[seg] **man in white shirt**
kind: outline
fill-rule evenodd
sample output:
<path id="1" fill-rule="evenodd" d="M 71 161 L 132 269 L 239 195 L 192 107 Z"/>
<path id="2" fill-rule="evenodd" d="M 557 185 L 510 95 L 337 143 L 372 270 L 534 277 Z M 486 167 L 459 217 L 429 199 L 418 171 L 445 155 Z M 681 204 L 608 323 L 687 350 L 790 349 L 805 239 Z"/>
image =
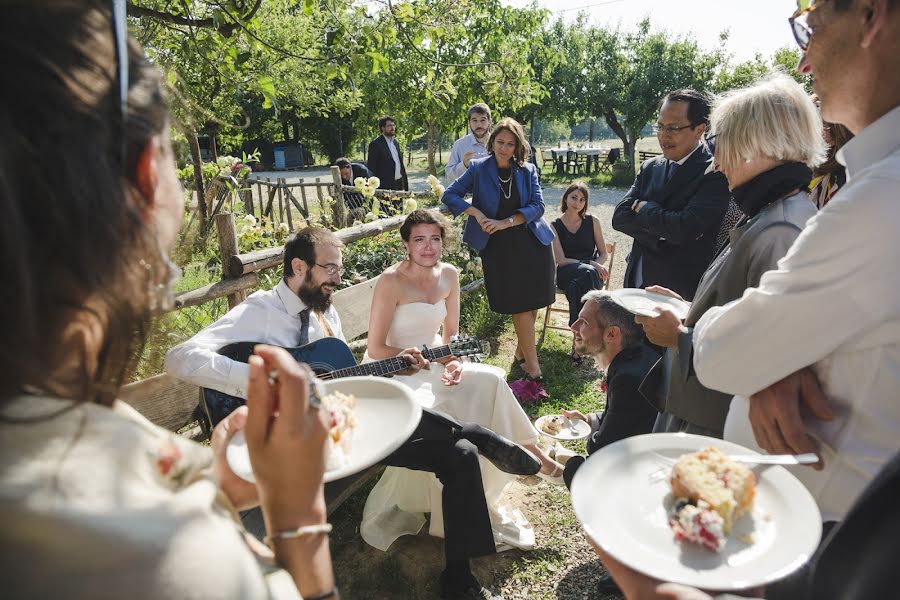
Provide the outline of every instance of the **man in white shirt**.
<path id="1" fill-rule="evenodd" d="M 468 124 L 471 132 L 454 142 L 445 170 L 446 178 L 450 184 L 463 174 L 468 167 L 471 159 L 487 156 L 488 152 L 487 144 L 492 126 L 491 111 L 488 105 L 484 103 L 478 103 L 471 106 L 468 111 Z"/>
<path id="2" fill-rule="evenodd" d="M 256 292 L 212 325 L 167 353 L 166 370 L 174 377 L 242 398 L 246 397 L 248 365 L 218 354 L 219 349 L 231 343 L 251 341 L 286 347 L 301 346 L 327 336 L 343 339 L 340 318 L 331 302 L 331 296 L 341 281 L 343 243 L 331 232 L 323 228 L 309 227 L 300 231 L 285 245 L 284 278 L 275 288 Z M 479 453 L 503 471 L 515 474 L 534 474 L 541 468 L 538 461 L 516 445 L 479 425 L 459 423 L 423 408 L 422 421 L 405 445 L 381 462 L 388 465 L 433 472 L 443 484 L 443 505 L 447 567 L 441 578 L 442 591 L 450 598 L 490 598 L 489 593 L 476 581 L 469 568 L 469 558 L 495 553 L 495 545 L 478 462 Z M 420 351 L 414 348 L 402 352 L 414 368 L 426 365 Z"/>
<path id="3" fill-rule="evenodd" d="M 378 122 L 381 134 L 370 142 L 368 149 L 367 166 L 380 181 L 379 188 L 389 190 L 408 190 L 408 180 L 399 143 L 395 140 L 396 122 L 394 118 L 386 115 L 381 117 Z"/>
<path id="4" fill-rule="evenodd" d="M 796 14 L 791 23 L 804 53 L 797 70 L 813 77 L 824 120 L 844 124 L 856 135 L 836 155 L 847 168 L 847 183 L 827 206 L 815 215 L 776 268 L 763 275 L 758 288 L 749 288 L 740 300 L 710 310 L 696 323 L 694 367 L 703 385 L 735 395 L 725 427 L 725 438 L 747 444 L 755 443 L 770 453 L 798 453 L 818 451 L 825 463 L 816 470 L 806 467 L 791 469 L 815 496 L 825 521 L 841 519 L 857 496 L 900 446 L 900 158 L 900 0 L 818 0 Z"/>

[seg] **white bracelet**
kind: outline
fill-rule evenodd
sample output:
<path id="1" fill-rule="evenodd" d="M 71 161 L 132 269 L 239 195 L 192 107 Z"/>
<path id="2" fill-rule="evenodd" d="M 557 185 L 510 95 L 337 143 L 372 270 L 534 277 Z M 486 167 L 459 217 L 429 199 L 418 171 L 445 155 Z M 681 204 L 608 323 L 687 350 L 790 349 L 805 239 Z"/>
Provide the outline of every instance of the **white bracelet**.
<path id="1" fill-rule="evenodd" d="M 264 541 L 267 545 L 271 546 L 275 540 L 293 539 L 309 535 L 324 534 L 329 534 L 332 530 L 332 525 L 329 523 L 322 524 L 303 526 L 293 529 L 277 531 L 265 537 Z"/>

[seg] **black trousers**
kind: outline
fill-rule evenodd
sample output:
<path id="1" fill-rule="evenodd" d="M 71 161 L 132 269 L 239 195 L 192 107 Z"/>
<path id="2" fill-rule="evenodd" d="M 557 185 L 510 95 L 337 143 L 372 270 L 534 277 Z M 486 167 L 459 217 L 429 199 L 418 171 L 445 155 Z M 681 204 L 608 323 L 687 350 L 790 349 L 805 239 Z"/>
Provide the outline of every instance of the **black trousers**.
<path id="1" fill-rule="evenodd" d="M 384 460 L 383 464 L 434 473 L 443 485 L 442 498 L 443 517 L 445 526 L 445 560 L 462 560 L 495 553 L 496 549 L 483 487 L 477 447 L 462 437 L 468 426 L 423 408 L 422 418 L 417 428 L 406 443 Z"/>
<path id="2" fill-rule="evenodd" d="M 557 287 L 565 292 L 569 307 L 569 323 L 570 327 L 577 319 L 582 305 L 581 299 L 587 291 L 603 289 L 603 283 L 597 271 L 590 265 L 579 263 L 574 263 L 557 267 L 556 273 Z"/>

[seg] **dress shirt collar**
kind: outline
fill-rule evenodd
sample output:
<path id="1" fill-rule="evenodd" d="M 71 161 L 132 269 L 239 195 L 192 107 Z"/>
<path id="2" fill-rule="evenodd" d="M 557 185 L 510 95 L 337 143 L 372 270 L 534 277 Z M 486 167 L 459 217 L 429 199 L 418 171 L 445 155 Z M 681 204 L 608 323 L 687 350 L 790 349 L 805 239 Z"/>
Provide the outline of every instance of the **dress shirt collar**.
<path id="1" fill-rule="evenodd" d="M 383 137 L 388 145 L 388 146 L 392 146 L 392 142 L 394 139 L 394 137 L 393 136 L 389 138 L 383 134 L 381 134 L 381 137 Z"/>
<path id="2" fill-rule="evenodd" d="M 837 158 L 840 163 L 846 166 L 848 180 L 860 171 L 873 164 L 880 161 L 890 154 L 900 149 L 900 106 L 893 109 L 865 128 L 849 141 L 837 153 Z"/>
<path id="3" fill-rule="evenodd" d="M 677 161 L 671 161 L 669 162 L 674 162 L 678 164 L 679 165 L 683 165 L 697 150 L 703 144 L 698 142 L 697 146 L 689 153 L 686 156 L 681 159 Z"/>
<path id="4" fill-rule="evenodd" d="M 470 131 L 465 137 L 469 143 L 470 146 L 480 146 L 486 149 L 486 144 L 489 138 L 489 137 L 483 142 L 479 142 L 472 132 Z"/>
<path id="5" fill-rule="evenodd" d="M 284 279 L 282 279 L 275 288 L 276 293 L 280 299 L 287 314 L 292 315 L 297 315 L 308 306 L 290 289 Z"/>

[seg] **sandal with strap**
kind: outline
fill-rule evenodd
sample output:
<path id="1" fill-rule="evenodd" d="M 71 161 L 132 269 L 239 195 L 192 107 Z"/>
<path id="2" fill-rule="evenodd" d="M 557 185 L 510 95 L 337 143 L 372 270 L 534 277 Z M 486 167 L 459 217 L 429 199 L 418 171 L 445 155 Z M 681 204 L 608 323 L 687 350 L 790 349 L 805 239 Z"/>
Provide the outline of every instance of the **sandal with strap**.
<path id="1" fill-rule="evenodd" d="M 564 469 L 562 467 L 556 466 L 552 472 L 548 474 L 538 471 L 537 476 L 542 479 L 552 484 L 557 485 L 564 485 L 564 481 L 563 476 Z"/>
<path id="2" fill-rule="evenodd" d="M 524 378 L 526 380 L 535 382 L 541 385 L 545 385 L 545 377 L 541 374 L 534 376 L 531 375 L 526 372 Z"/>

